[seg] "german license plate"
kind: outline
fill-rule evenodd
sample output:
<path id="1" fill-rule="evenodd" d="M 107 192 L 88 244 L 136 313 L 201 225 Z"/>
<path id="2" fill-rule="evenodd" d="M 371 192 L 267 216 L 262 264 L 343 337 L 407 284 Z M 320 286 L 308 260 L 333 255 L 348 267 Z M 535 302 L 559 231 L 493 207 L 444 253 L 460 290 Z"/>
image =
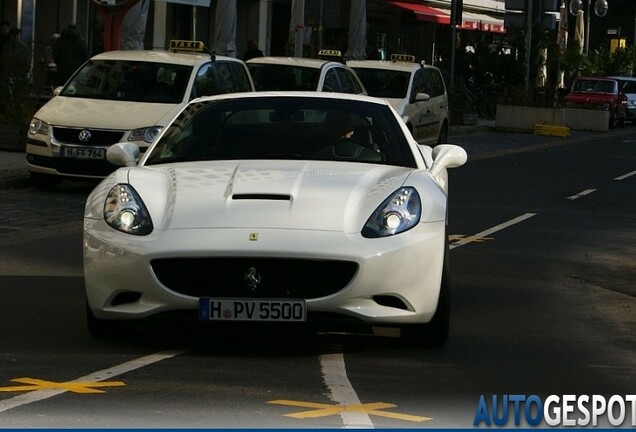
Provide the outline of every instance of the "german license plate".
<path id="1" fill-rule="evenodd" d="M 201 298 L 199 304 L 199 316 L 201 320 L 210 321 L 270 321 L 301 322 L 306 321 L 306 302 L 303 300 L 294 300 L 235 298 Z"/>
<path id="2" fill-rule="evenodd" d="M 106 149 L 102 148 L 78 147 L 62 147 L 61 151 L 62 157 L 70 158 L 83 159 L 106 159 Z"/>

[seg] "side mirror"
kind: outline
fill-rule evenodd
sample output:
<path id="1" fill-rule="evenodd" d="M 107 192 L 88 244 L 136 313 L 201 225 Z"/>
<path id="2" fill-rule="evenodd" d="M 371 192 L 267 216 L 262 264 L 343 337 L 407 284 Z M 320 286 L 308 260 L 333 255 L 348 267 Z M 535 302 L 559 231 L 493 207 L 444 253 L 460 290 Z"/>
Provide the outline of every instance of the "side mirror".
<path id="1" fill-rule="evenodd" d="M 440 173 L 446 169 L 459 167 L 465 164 L 467 160 L 467 153 L 463 148 L 456 145 L 448 144 L 441 144 L 434 147 L 432 152 L 433 164 L 430 171 L 433 176 L 437 177 Z"/>
<path id="2" fill-rule="evenodd" d="M 430 95 L 427 93 L 417 93 L 415 97 L 415 100 L 418 101 L 427 101 L 431 99 Z"/>
<path id="3" fill-rule="evenodd" d="M 123 143 L 118 143 L 111 146 L 107 149 L 106 158 L 112 165 L 131 167 L 137 166 L 137 162 L 140 154 L 140 150 L 136 143 L 128 142 L 121 142 Z"/>
<path id="4" fill-rule="evenodd" d="M 62 86 L 57 86 L 53 91 L 53 96 L 58 96 L 60 94 L 64 87 Z"/>

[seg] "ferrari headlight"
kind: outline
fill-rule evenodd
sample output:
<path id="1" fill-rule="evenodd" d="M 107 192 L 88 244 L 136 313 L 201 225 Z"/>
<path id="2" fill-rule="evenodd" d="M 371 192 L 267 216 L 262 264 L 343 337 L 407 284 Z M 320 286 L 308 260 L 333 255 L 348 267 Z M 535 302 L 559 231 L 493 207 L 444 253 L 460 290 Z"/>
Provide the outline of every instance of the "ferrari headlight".
<path id="1" fill-rule="evenodd" d="M 388 236 L 400 233 L 409 230 L 419 222 L 421 215 L 421 201 L 419 195 L 415 189 L 411 187 L 405 187 L 398 190 L 390 196 L 378 207 L 367 221 L 362 231 L 362 235 L 367 238 L 375 238 Z"/>
<path id="2" fill-rule="evenodd" d="M 136 129 L 132 131 L 128 139 L 130 141 L 143 141 L 147 143 L 151 144 L 163 128 L 160 126 L 153 126 L 144 128 Z"/>
<path id="3" fill-rule="evenodd" d="M 48 135 L 49 133 L 49 125 L 39 119 L 34 117 L 31 121 L 29 125 L 29 134 L 32 135 L 40 134 L 41 135 Z"/>
<path id="4" fill-rule="evenodd" d="M 135 235 L 147 235 L 151 233 L 153 229 L 153 225 L 149 214 L 143 202 L 133 187 L 127 184 L 116 184 L 110 191 L 106 199 L 104 206 L 104 219 L 107 224 L 113 228 L 122 232 Z"/>

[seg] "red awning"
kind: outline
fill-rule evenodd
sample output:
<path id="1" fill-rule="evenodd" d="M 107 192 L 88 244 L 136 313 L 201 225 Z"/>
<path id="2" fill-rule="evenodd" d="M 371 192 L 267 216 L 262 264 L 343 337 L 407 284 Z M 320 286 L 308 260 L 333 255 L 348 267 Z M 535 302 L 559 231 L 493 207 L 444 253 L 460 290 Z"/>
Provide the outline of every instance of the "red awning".
<path id="1" fill-rule="evenodd" d="M 402 9 L 413 12 L 418 20 L 434 23 L 450 25 L 450 11 L 444 9 L 440 9 L 421 4 L 394 1 L 390 1 L 391 4 Z M 457 29 L 464 30 L 477 30 L 502 33 L 506 31 L 503 26 L 503 20 L 490 17 L 486 15 L 467 12 L 464 12 L 462 18 L 462 24 L 457 26 Z"/>
<path id="2" fill-rule="evenodd" d="M 442 10 L 421 4 L 408 3 L 402 2 L 391 2 L 393 5 L 406 10 L 411 11 L 416 14 L 416 18 L 423 21 L 441 24 L 450 24 L 450 14 Z"/>

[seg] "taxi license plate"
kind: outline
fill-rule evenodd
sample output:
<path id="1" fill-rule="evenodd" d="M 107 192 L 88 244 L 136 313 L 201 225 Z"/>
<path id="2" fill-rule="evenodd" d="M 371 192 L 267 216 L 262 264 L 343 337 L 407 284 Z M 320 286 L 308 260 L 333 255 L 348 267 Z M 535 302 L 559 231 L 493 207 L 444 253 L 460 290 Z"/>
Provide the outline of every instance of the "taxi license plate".
<path id="1" fill-rule="evenodd" d="M 237 298 L 201 298 L 199 304 L 199 316 L 201 320 L 210 321 L 270 321 L 301 322 L 306 321 L 306 302 L 303 300 L 292 300 Z"/>
<path id="2" fill-rule="evenodd" d="M 68 158 L 85 159 L 106 159 L 106 149 L 102 148 L 78 147 L 62 147 L 61 152 L 62 157 Z"/>

